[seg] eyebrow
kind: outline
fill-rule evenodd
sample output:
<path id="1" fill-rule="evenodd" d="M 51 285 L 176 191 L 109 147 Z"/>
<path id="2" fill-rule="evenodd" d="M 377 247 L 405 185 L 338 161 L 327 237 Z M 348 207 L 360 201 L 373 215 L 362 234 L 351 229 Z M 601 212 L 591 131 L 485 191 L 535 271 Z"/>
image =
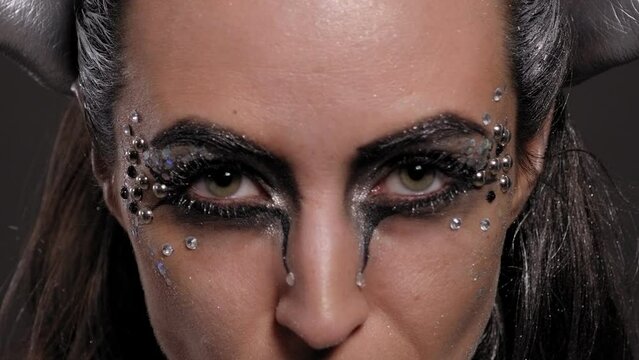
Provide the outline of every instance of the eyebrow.
<path id="1" fill-rule="evenodd" d="M 474 135 L 480 135 L 488 138 L 487 130 L 476 122 L 453 113 L 442 113 L 437 115 L 420 119 L 407 128 L 383 137 L 368 144 L 362 146 L 357 149 L 357 153 L 351 164 L 352 174 L 355 174 L 368 167 L 372 164 L 389 155 L 398 151 L 417 144 L 426 143 L 432 144 L 445 139 L 466 137 Z"/>
<path id="2" fill-rule="evenodd" d="M 221 154 L 227 157 L 245 159 L 251 164 L 257 165 L 258 168 L 268 168 L 273 174 L 277 174 L 277 177 L 265 175 L 265 179 L 283 187 L 293 199 L 298 199 L 297 187 L 290 164 L 285 160 L 268 151 L 263 147 L 243 136 L 205 119 L 197 117 L 181 118 L 173 125 L 157 134 L 151 141 L 152 146 L 159 149 L 165 148 L 169 146 L 184 145 L 202 146 L 213 152 Z"/>
<path id="3" fill-rule="evenodd" d="M 175 124 L 157 134 L 151 141 L 151 145 L 156 148 L 163 148 L 173 145 L 186 145 L 203 146 L 215 152 L 234 158 L 246 159 L 255 164 L 269 169 L 276 176 L 263 175 L 271 182 L 282 186 L 284 191 L 297 203 L 299 192 L 291 166 L 284 158 L 275 155 L 256 143 L 209 120 L 196 117 L 188 117 L 177 120 Z M 473 121 L 453 113 L 442 113 L 437 115 L 422 118 L 405 128 L 389 135 L 384 136 L 358 148 L 357 153 L 351 163 L 351 177 L 349 184 L 349 189 L 359 173 L 375 164 L 388 155 L 417 144 L 426 143 L 434 143 L 440 140 L 475 135 L 488 136 L 485 128 Z"/>

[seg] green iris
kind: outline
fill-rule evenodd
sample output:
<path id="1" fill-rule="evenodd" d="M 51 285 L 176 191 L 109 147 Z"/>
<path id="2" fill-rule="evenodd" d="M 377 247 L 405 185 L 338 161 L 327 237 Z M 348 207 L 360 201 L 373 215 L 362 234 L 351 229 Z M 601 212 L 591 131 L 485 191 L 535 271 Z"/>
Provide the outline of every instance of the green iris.
<path id="1" fill-rule="evenodd" d="M 213 196 L 221 198 L 229 197 L 237 193 L 240 187 L 242 180 L 242 174 L 229 168 L 222 168 L 206 176 L 205 183 L 207 191 Z"/>
<path id="2" fill-rule="evenodd" d="M 399 176 L 401 184 L 409 190 L 413 192 L 422 192 L 427 190 L 435 181 L 435 172 L 433 169 L 417 164 L 405 166 L 399 169 Z"/>

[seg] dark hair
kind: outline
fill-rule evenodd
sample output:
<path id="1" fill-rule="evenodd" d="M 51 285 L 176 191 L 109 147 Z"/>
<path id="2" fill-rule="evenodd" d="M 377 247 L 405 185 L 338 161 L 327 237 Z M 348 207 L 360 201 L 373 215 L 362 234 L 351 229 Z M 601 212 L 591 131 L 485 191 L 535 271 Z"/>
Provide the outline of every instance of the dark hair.
<path id="1" fill-rule="evenodd" d="M 570 25 L 562 15 L 559 0 L 515 0 L 510 3 L 508 42 L 518 102 L 517 142 L 520 159 L 532 159 L 522 148 L 543 128 L 546 118 L 551 118 L 548 146 L 541 175 L 529 167 L 530 176 L 539 176 L 536 185 L 523 211 L 508 232 L 503 253 L 497 302 L 474 358 L 543 359 L 631 358 L 629 340 L 634 331 L 624 319 L 627 299 L 617 264 L 620 256 L 613 251 L 622 238 L 612 198 L 612 186 L 603 169 L 583 148 L 582 143 L 565 115 L 561 90 L 566 74 L 571 45 Z M 133 349 L 142 349 L 145 358 L 162 357 L 147 317 L 142 290 L 127 234 L 102 204 L 102 194 L 91 172 L 90 151 L 95 151 L 97 177 L 106 178 L 112 169 L 115 153 L 113 107 L 122 86 L 121 58 L 120 6 L 116 0 L 86 0 L 78 2 L 76 11 L 80 74 L 79 78 L 85 109 L 72 105 L 61 125 L 50 166 L 38 220 L 0 311 L 3 321 L 0 333 L 7 354 L 30 358 L 134 358 Z"/>

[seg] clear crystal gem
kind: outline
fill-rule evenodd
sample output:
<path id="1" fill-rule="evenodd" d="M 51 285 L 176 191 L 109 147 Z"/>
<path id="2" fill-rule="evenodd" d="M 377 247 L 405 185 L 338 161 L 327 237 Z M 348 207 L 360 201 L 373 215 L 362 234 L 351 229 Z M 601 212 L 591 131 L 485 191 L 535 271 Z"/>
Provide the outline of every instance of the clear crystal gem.
<path id="1" fill-rule="evenodd" d="M 162 248 L 162 255 L 164 255 L 166 257 L 173 255 L 174 249 L 170 244 L 164 244 Z"/>
<path id="2" fill-rule="evenodd" d="M 481 220 L 480 225 L 480 229 L 485 232 L 489 230 L 491 224 L 489 219 L 486 218 L 486 219 Z"/>
<path id="3" fill-rule="evenodd" d="M 453 218 L 450 223 L 450 229 L 456 231 L 460 229 L 462 225 L 462 220 L 459 218 Z"/>
<path id="4" fill-rule="evenodd" d="M 187 249 L 192 250 L 196 250 L 198 245 L 198 239 L 192 236 L 188 236 L 190 237 L 185 238 L 185 245 Z"/>

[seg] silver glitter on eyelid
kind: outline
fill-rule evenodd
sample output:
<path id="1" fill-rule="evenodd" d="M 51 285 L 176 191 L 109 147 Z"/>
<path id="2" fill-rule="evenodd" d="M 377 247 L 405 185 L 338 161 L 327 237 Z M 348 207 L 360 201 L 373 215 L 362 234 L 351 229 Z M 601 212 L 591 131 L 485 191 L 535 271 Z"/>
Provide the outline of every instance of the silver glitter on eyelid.
<path id="1" fill-rule="evenodd" d="M 459 218 L 453 218 L 450 223 L 449 225 L 451 230 L 456 231 L 460 229 L 461 229 L 462 224 L 462 220 Z"/>

